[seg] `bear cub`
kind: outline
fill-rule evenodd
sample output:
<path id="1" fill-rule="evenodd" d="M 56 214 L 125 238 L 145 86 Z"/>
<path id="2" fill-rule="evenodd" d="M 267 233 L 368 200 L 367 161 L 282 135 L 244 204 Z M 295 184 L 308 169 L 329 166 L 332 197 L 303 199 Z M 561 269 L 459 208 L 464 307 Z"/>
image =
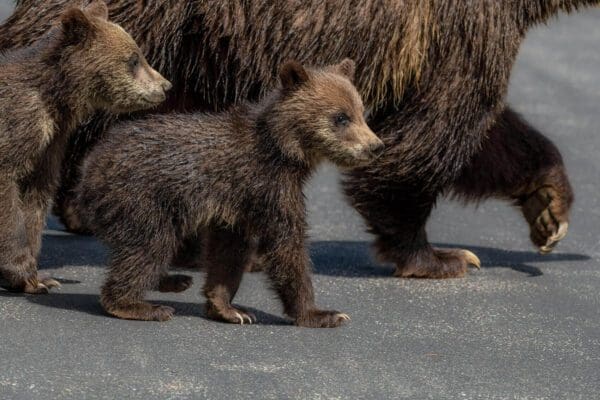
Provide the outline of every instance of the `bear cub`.
<path id="1" fill-rule="evenodd" d="M 171 84 L 148 65 L 134 41 L 122 28 L 108 21 L 108 10 L 104 1 L 94 1 L 84 9 L 72 8 L 63 13 L 58 23 L 37 42 L 26 48 L 0 55 L 0 213 L 0 273 L 11 290 L 45 294 L 51 288 L 59 285 L 55 280 L 39 278 L 37 272 L 37 258 L 40 251 L 42 232 L 49 205 L 58 184 L 60 168 L 69 136 L 82 123 L 98 110 L 120 113 L 150 108 L 162 102 Z"/>
<path id="2" fill-rule="evenodd" d="M 284 64 L 280 72 L 280 86 L 257 104 L 244 103 L 218 115 L 194 113 L 149 116 L 144 119 L 116 125 L 102 142 L 92 150 L 83 167 L 83 178 L 76 191 L 78 208 L 84 223 L 112 249 L 108 276 L 101 293 L 101 303 L 108 313 L 119 318 L 164 321 L 173 318 L 174 308 L 144 302 L 144 295 L 147 290 L 183 291 L 191 285 L 191 276 L 167 274 L 168 267 L 184 242 L 191 237 L 201 237 L 203 253 L 206 257 L 207 276 L 203 292 L 207 299 L 206 312 L 208 317 L 232 323 L 253 323 L 256 319 L 249 311 L 232 304 L 246 266 L 256 253 L 266 260 L 266 272 L 273 288 L 283 303 L 284 312 L 300 327 L 337 327 L 349 317 L 341 312 L 321 310 L 315 304 L 310 268 L 310 261 L 305 242 L 306 228 L 303 186 L 320 162 L 327 159 L 342 167 L 362 166 L 374 159 L 383 149 L 383 143 L 368 127 L 363 116 L 363 103 L 352 82 L 355 66 L 352 60 L 347 59 L 339 64 L 320 69 L 308 69 L 293 61 Z"/>

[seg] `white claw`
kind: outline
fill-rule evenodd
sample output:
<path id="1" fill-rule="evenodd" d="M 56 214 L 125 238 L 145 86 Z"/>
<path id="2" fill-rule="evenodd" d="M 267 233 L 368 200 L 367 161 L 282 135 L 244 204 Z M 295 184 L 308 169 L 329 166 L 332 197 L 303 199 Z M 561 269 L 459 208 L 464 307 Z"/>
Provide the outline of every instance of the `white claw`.
<path id="1" fill-rule="evenodd" d="M 466 250 L 462 250 L 462 252 L 464 256 L 466 261 L 469 265 L 473 265 L 475 268 L 480 269 L 481 267 L 481 262 L 479 258 L 473 253 L 470 251 Z"/>
<path id="2" fill-rule="evenodd" d="M 539 248 L 539 253 L 543 255 L 550 253 L 553 249 L 552 247 L 547 246 L 543 246 Z"/>
<path id="3" fill-rule="evenodd" d="M 239 320 L 241 325 L 244 325 L 244 320 L 242 316 L 242 315 L 237 312 L 236 313 L 235 312 L 236 316 Z"/>
<path id="4" fill-rule="evenodd" d="M 57 281 L 53 279 L 45 279 L 43 283 L 47 288 L 60 288 L 61 286 L 61 284 Z"/>
<path id="5" fill-rule="evenodd" d="M 342 319 L 346 321 L 350 321 L 351 320 L 348 314 L 342 313 L 337 315 Z"/>
<path id="6" fill-rule="evenodd" d="M 566 222 L 559 224 L 559 228 L 556 234 L 550 238 L 550 240 L 559 241 L 563 239 L 566 235 L 568 231 L 568 224 L 569 223 Z"/>
<path id="7" fill-rule="evenodd" d="M 568 231 L 568 222 L 563 223 L 559 224 L 559 228 L 557 232 L 552 236 L 548 240 L 546 244 L 539 249 L 541 254 L 547 254 L 551 252 L 559 241 L 563 239 L 566 235 Z"/>

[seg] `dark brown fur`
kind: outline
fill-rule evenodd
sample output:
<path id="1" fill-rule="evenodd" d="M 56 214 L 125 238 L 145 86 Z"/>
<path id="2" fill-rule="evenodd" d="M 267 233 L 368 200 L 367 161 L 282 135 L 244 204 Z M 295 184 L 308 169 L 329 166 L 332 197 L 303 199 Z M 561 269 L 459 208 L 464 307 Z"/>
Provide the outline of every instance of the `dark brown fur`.
<path id="1" fill-rule="evenodd" d="M 271 1 L 205 0 L 194 2 L 143 2 L 135 0 L 117 0 L 110 2 L 111 14 L 139 39 L 150 59 L 176 83 L 168 109 L 220 109 L 244 99 L 255 99 L 273 84 L 273 72 L 282 59 L 293 58 L 316 64 L 326 64 L 346 55 L 358 61 L 357 85 L 371 112 L 372 125 L 387 144 L 386 154 L 373 166 L 356 170 L 344 181 L 350 201 L 368 221 L 382 259 L 397 263 L 397 276 L 434 277 L 463 276 L 469 260 L 477 260 L 465 252 L 440 252 L 430 248 L 424 226 L 439 195 L 454 190 L 468 199 L 496 196 L 510 199 L 520 205 L 531 227 L 533 242 L 542 249 L 551 249 L 564 234 L 572 193 L 557 148 L 519 118 L 503 103 L 512 65 L 528 28 L 544 22 L 562 10 L 569 12 L 583 6 L 600 3 L 596 0 L 532 0 L 459 2 L 448 0 L 408 1 L 382 0 Z M 28 44 L 53 19 L 67 0 L 21 0 L 14 16 L 0 28 L 0 49 Z M 78 179 L 76 165 L 110 121 L 100 117 L 83 129 L 82 141 L 71 142 L 73 158 L 65 164 L 66 183 L 57 199 L 58 211 L 68 225 L 75 228 L 76 216 L 70 206 L 70 189 Z M 536 161 L 527 157 L 529 142 L 538 145 Z M 485 178 L 469 185 L 464 182 L 474 176 Z M 513 173 L 517 164 L 525 173 L 519 177 Z M 504 159 L 502 164 L 480 161 Z M 526 136 L 525 140 L 511 140 L 519 135 Z M 38 12 L 42 4 L 46 13 Z"/>
<path id="2" fill-rule="evenodd" d="M 245 104 L 219 114 L 173 114 L 151 117 L 117 125 L 86 159 L 78 194 L 79 213 L 88 227 L 112 248 L 112 257 L 108 279 L 102 289 L 101 301 L 107 312 L 120 318 L 163 321 L 171 318 L 174 310 L 169 307 L 149 304 L 143 301 L 145 291 L 152 289 L 182 291 L 192 283 L 189 277 L 167 275 L 167 269 L 184 241 L 190 237 L 201 237 L 208 274 L 204 289 L 209 317 L 233 323 L 253 323 L 254 316 L 231 303 L 240 283 L 244 269 L 256 252 L 263 255 L 272 286 L 282 301 L 285 313 L 302 327 L 335 327 L 348 318 L 337 311 L 324 311 L 316 308 L 309 270 L 310 262 L 305 243 L 305 209 L 302 187 L 321 160 L 327 159 L 345 168 L 368 163 L 383 149 L 383 144 L 368 127 L 363 117 L 364 108 L 357 92 L 349 79 L 354 70 L 353 61 L 347 60 L 338 65 L 321 70 L 306 70 L 294 61 L 284 65 L 280 74 L 282 86 L 258 104 Z"/>
<path id="3" fill-rule="evenodd" d="M 0 207 L 2 214 L 0 221 L 0 271 L 11 289 L 33 293 L 42 293 L 59 284 L 51 279 L 39 279 L 37 275 L 37 259 L 41 245 L 41 235 L 48 207 L 57 186 L 60 167 L 69 136 L 78 125 L 100 109 L 116 113 L 146 108 L 157 104 L 165 99 L 164 90 L 169 83 L 147 65 L 134 41 L 119 27 L 107 21 L 108 11 L 102 1 L 91 4 L 86 10 L 70 9 L 63 14 L 59 24 L 29 48 L 0 55 Z M 135 74 L 144 75 L 145 79 L 134 76 L 126 61 L 133 54 L 138 55 L 140 67 L 135 68 Z"/>

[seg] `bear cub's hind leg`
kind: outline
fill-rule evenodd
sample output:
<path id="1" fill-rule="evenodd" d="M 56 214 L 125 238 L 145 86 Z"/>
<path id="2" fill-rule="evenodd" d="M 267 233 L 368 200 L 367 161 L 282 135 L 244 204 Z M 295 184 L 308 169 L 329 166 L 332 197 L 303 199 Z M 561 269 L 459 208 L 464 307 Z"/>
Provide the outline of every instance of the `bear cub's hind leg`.
<path id="1" fill-rule="evenodd" d="M 256 317 L 244 308 L 232 305 L 231 303 L 239 287 L 245 267 L 251 255 L 252 249 L 250 244 L 242 234 L 229 229 L 216 227 L 203 234 L 203 249 L 206 255 L 207 276 L 203 294 L 207 297 L 206 310 L 207 316 L 212 319 L 238 324 L 251 324 L 256 322 Z"/>
<path id="2" fill-rule="evenodd" d="M 165 275 L 170 255 L 167 251 L 160 251 L 152 252 L 145 248 L 128 249 L 121 250 L 115 249 L 112 259 L 108 278 L 102 288 L 101 297 L 101 303 L 108 314 L 124 319 L 151 321 L 166 321 L 172 319 L 175 310 L 168 306 L 153 304 L 143 301 L 146 291 L 158 287 L 161 277 Z"/>

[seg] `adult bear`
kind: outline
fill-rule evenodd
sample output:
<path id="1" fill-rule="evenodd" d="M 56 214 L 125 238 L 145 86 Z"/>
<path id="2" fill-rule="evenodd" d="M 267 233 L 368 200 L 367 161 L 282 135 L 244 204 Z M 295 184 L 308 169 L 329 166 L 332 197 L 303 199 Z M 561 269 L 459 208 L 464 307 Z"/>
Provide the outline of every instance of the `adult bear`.
<path id="1" fill-rule="evenodd" d="M 439 195 L 452 192 L 467 199 L 501 197 L 519 205 L 531 228 L 531 240 L 546 253 L 565 235 L 573 196 L 559 151 L 554 145 L 504 104 L 510 73 L 520 46 L 528 29 L 563 11 L 570 12 L 581 6 L 599 4 L 600 0 L 514 0 L 510 1 L 394 0 L 301 0 L 261 1 L 223 0 L 177 1 L 109 0 L 111 18 L 133 34 L 150 61 L 175 85 L 165 110 L 199 109 L 220 110 L 240 100 L 258 98 L 273 85 L 277 66 L 289 58 L 316 65 L 332 64 L 347 56 L 357 61 L 357 85 L 371 111 L 370 124 L 387 145 L 385 154 L 371 166 L 355 170 L 344 177 L 344 186 L 350 200 L 376 236 L 376 248 L 381 259 L 397 263 L 397 277 L 449 278 L 464 275 L 468 263 L 479 263 L 472 253 L 461 250 L 437 250 L 429 245 L 424 226 Z M 81 3 L 73 0 L 18 0 L 15 14 L 0 28 L 0 50 L 26 45 L 42 34 L 68 4 Z M 71 211 L 71 193 L 82 158 L 113 118 L 100 115 L 86 125 L 71 145 L 71 155 L 64 167 L 64 185 L 56 201 L 56 212 L 71 229 L 77 229 L 77 218 Z"/>

